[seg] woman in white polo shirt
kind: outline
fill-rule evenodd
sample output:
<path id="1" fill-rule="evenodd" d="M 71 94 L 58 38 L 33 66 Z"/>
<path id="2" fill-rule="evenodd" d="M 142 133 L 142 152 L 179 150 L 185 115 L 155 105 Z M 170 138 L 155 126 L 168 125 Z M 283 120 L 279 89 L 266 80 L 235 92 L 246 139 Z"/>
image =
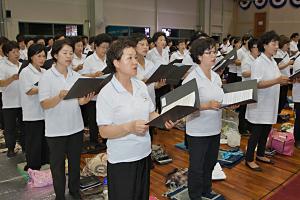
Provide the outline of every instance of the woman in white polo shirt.
<path id="1" fill-rule="evenodd" d="M 28 57 L 29 65 L 22 70 L 19 76 L 20 86 L 20 93 L 23 118 L 26 134 L 25 140 L 26 150 L 26 158 L 27 164 L 24 169 L 26 172 L 28 168 L 36 170 L 39 170 L 43 164 L 49 163 L 48 146 L 46 142 L 45 136 L 45 132 L 44 113 L 42 108 L 39 102 L 38 93 L 38 83 L 42 75 L 46 70 L 41 68 L 46 60 L 46 51 L 44 46 L 40 44 L 32 44 L 28 49 Z"/>
<path id="2" fill-rule="evenodd" d="M 293 60 L 290 60 L 290 56 L 288 55 L 289 45 L 290 47 L 289 38 L 284 35 L 281 35 L 279 38 L 279 48 L 274 56 L 274 58 L 278 58 L 282 59 L 282 61 L 278 63 L 278 66 L 282 75 L 287 76 L 289 77 L 290 75 L 291 64 L 292 66 L 294 62 Z M 287 102 L 287 97 L 289 85 L 281 85 L 280 88 L 280 93 L 278 110 L 278 114 L 280 114 L 284 107 Z"/>
<path id="3" fill-rule="evenodd" d="M 257 79 L 258 85 L 258 89 L 257 93 L 258 99 L 257 103 L 247 105 L 246 118 L 251 124 L 251 134 L 248 142 L 246 156 L 246 166 L 255 171 L 262 171 L 261 169 L 254 160 L 254 153 L 257 145 L 256 161 L 264 162 L 270 164 L 274 163 L 269 158 L 265 157 L 265 148 L 268 135 L 272 127 L 272 124 L 275 124 L 277 120 L 278 104 L 279 98 L 280 84 L 288 84 L 289 78 L 281 74 L 275 61 L 273 58 L 278 48 L 278 44 L 279 36 L 273 31 L 264 33 L 259 39 L 258 47 L 261 54 L 254 62 L 251 66 L 251 79 Z"/>
<path id="4" fill-rule="evenodd" d="M 6 42 L 2 47 L 3 52 L 6 57 L 2 64 L 0 68 L 0 87 L 3 87 L 2 97 L 3 105 L 4 124 L 5 126 L 4 130 L 5 134 L 5 142 L 8 149 L 7 156 L 12 157 L 16 155 L 14 151 L 16 140 L 17 131 L 16 130 L 16 121 L 19 121 L 21 131 L 20 135 L 20 139 L 22 150 L 26 150 L 25 149 L 24 127 L 22 119 L 22 112 L 20 100 L 19 89 L 19 80 L 18 72 L 21 65 L 19 62 L 19 56 L 20 56 L 18 44 L 14 41 Z"/>
<path id="5" fill-rule="evenodd" d="M 198 39 L 193 42 L 190 50 L 193 60 L 197 65 L 184 80 L 183 84 L 195 78 L 198 86 L 200 102 L 199 111 L 188 116 L 186 120 L 186 131 L 189 150 L 189 165 L 188 184 L 189 196 L 191 200 L 198 200 L 204 197 L 208 199 L 213 199 L 222 198 L 222 195 L 212 192 L 212 172 L 217 160 L 220 141 L 221 125 L 221 117 L 222 113 L 220 107 L 220 103 L 222 100 L 224 94 L 222 88 L 222 82 L 220 76 L 210 69 L 215 64 L 216 54 L 215 43 L 213 39 L 208 38 L 206 39 Z"/>
<path id="6" fill-rule="evenodd" d="M 91 94 L 86 97 L 78 99 L 64 100 L 64 97 L 67 95 L 68 91 L 80 76 L 77 72 L 73 71 L 69 66 L 71 65 L 73 56 L 73 47 L 71 42 L 67 38 L 62 40 L 55 41 L 52 48 L 51 54 L 55 62 L 51 69 L 48 70 L 44 73 L 39 82 L 39 100 L 45 114 L 45 134 L 48 143 L 50 154 L 50 165 L 53 181 L 54 188 L 57 200 L 65 200 L 65 158 L 68 157 L 68 172 L 69 176 L 68 185 L 70 195 L 76 199 L 80 198 L 79 190 L 80 174 L 80 157 L 83 139 L 83 122 L 79 105 L 87 104 L 93 96 Z"/>
<path id="7" fill-rule="evenodd" d="M 110 35 L 103 33 L 96 36 L 95 35 L 94 42 L 95 50 L 93 54 L 87 57 L 85 61 L 84 60 L 83 69 L 79 72 L 84 76 L 85 76 L 93 78 L 99 77 L 103 75 L 103 71 L 106 67 L 107 66 L 106 61 L 106 53 L 109 48 L 110 44 L 112 41 L 112 39 Z M 94 143 L 98 143 L 98 128 L 96 120 L 96 97 L 85 106 L 87 110 L 88 116 L 88 122 L 90 138 L 90 142 Z M 106 143 L 106 139 L 102 142 Z"/>
<path id="8" fill-rule="evenodd" d="M 154 110 L 154 106 L 148 93 L 146 84 L 134 77 L 137 75 L 137 61 L 135 48 L 135 44 L 131 41 L 117 41 L 112 44 L 107 54 L 107 61 L 108 65 L 115 73 L 112 79 L 99 93 L 97 99 L 97 121 L 101 136 L 107 139 L 108 167 L 108 194 L 110 200 L 149 200 L 150 171 L 150 161 L 151 145 L 147 122 L 159 115 Z M 165 123 L 166 128 L 172 128 L 174 124 L 170 121 Z"/>
<path id="9" fill-rule="evenodd" d="M 77 36 L 72 38 L 72 41 L 74 45 L 74 54 L 72 62 L 73 70 L 79 73 L 80 73 L 83 67 L 83 64 L 86 58 L 86 56 L 87 55 L 83 54 L 83 39 L 81 37 Z"/>
<path id="10" fill-rule="evenodd" d="M 297 78 L 294 82 L 292 92 L 293 99 L 295 112 L 296 112 L 296 118 L 294 126 L 294 131 L 295 145 L 299 150 L 300 148 L 300 78 Z M 293 73 L 300 70 L 300 57 L 298 57 L 295 61 L 293 67 Z"/>

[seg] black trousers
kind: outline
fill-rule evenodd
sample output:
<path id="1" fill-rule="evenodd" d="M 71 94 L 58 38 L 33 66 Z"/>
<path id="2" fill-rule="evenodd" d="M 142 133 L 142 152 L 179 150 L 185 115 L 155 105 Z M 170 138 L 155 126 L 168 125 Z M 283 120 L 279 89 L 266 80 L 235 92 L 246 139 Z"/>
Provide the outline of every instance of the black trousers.
<path id="1" fill-rule="evenodd" d="M 197 200 L 201 199 L 203 193 L 211 192 L 212 182 L 212 172 L 217 161 L 218 154 L 220 142 L 220 134 L 214 136 L 200 137 L 194 137 L 187 135 L 188 144 L 189 148 L 189 163 L 188 180 L 188 184 L 189 196 L 191 200 Z"/>
<path id="2" fill-rule="evenodd" d="M 287 98 L 288 90 L 289 86 L 287 85 L 284 85 L 280 86 L 280 94 L 279 98 L 278 113 L 280 114 L 284 107 L 287 102 Z"/>
<path id="3" fill-rule="evenodd" d="M 2 108 L 3 105 L 2 100 L 2 92 L 0 92 L 0 129 L 4 129 L 4 120 Z"/>
<path id="4" fill-rule="evenodd" d="M 84 127 L 88 127 L 88 115 L 86 103 L 85 105 L 81 105 L 80 107 L 81 111 L 84 124 Z"/>
<path id="5" fill-rule="evenodd" d="M 22 120 L 22 109 L 20 108 L 6 108 L 4 109 L 3 110 L 4 120 L 4 124 L 5 128 L 4 131 L 6 147 L 11 151 L 14 150 L 16 142 L 17 137 L 18 138 L 21 146 L 22 146 L 22 150 L 25 150 L 25 131 L 24 124 Z M 19 126 L 19 129 L 20 131 L 18 135 L 16 126 Z"/>
<path id="6" fill-rule="evenodd" d="M 242 81 L 242 77 L 238 76 L 236 78 L 236 82 L 241 82 Z"/>
<path id="7" fill-rule="evenodd" d="M 294 135 L 295 141 L 300 142 L 300 102 L 298 103 L 299 102 L 295 103 L 297 102 L 294 103 L 294 108 L 296 113 L 296 117 L 294 127 Z"/>
<path id="8" fill-rule="evenodd" d="M 96 101 L 90 101 L 90 102 L 86 104 L 86 107 L 88 115 L 88 122 L 90 137 L 90 142 L 97 143 L 98 143 L 98 134 L 99 132 L 96 120 Z"/>
<path id="9" fill-rule="evenodd" d="M 45 136 L 45 124 L 44 120 L 41 120 L 37 121 L 24 121 L 25 127 L 25 132 L 26 134 L 25 139 L 27 167 L 35 170 L 39 170 L 43 164 L 45 164 L 49 163 L 49 151 Z"/>
<path id="10" fill-rule="evenodd" d="M 238 109 L 239 113 L 238 118 L 239 116 L 239 122 L 238 129 L 241 134 L 244 133 L 246 133 L 247 130 L 250 131 L 250 124 L 246 118 L 245 120 L 245 116 L 247 105 L 240 105 Z"/>
<path id="11" fill-rule="evenodd" d="M 70 192 L 75 193 L 79 193 L 80 183 L 80 158 L 83 140 L 83 131 L 67 136 L 55 137 L 47 137 L 48 144 L 50 153 L 50 167 L 52 175 L 53 181 L 54 190 L 56 195 L 56 200 L 65 200 L 65 184 L 66 180 L 65 173 L 65 159 L 67 156 L 68 162 L 68 187 Z"/>
<path id="12" fill-rule="evenodd" d="M 228 72 L 227 83 L 232 83 L 237 82 L 237 73 Z"/>
<path id="13" fill-rule="evenodd" d="M 272 127 L 272 125 L 270 124 L 252 124 L 251 122 L 251 133 L 250 137 L 248 141 L 246 156 L 246 160 L 247 162 L 251 162 L 254 161 L 254 154 L 256 146 L 257 146 L 257 156 L 263 157 L 265 155 L 265 151 L 267 139 L 269 134 Z"/>
<path id="14" fill-rule="evenodd" d="M 120 163 L 112 164 L 108 162 L 107 171 L 108 186 L 108 190 L 109 200 L 149 200 L 150 176 L 150 163 L 151 159 L 149 155 L 147 157 L 137 161 L 131 162 Z"/>

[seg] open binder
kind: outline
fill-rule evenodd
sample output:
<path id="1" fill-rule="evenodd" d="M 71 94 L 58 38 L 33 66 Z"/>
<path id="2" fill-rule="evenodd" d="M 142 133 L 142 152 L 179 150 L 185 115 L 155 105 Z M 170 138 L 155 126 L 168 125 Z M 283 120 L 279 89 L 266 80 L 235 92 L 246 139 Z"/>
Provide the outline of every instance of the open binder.
<path id="1" fill-rule="evenodd" d="M 110 76 L 103 76 L 99 78 L 80 78 L 76 81 L 67 94 L 64 99 L 65 100 L 83 97 L 93 92 L 95 93 L 95 95 L 99 93 L 102 88 L 112 79 L 113 75 L 108 75 Z"/>
<path id="2" fill-rule="evenodd" d="M 212 68 L 213 71 L 217 71 L 217 70 L 226 68 L 228 65 L 234 63 L 234 62 L 237 58 L 237 53 L 236 49 L 233 49 L 233 50 L 229 52 L 229 53 L 225 55 L 225 57 L 215 64 Z"/>
<path id="3" fill-rule="evenodd" d="M 161 97 L 162 113 L 161 115 L 151 121 L 147 123 L 147 125 L 154 126 L 160 128 L 165 128 L 164 125 L 166 121 L 170 120 L 174 122 L 198 110 L 200 104 L 198 88 L 196 81 L 196 79 L 194 79 L 180 86 L 172 91 Z"/>
<path id="4" fill-rule="evenodd" d="M 289 78 L 290 79 L 293 80 L 291 79 L 299 78 L 300 76 L 300 69 L 296 70 Z"/>
<path id="5" fill-rule="evenodd" d="M 151 76 L 146 82 L 146 84 L 148 84 L 159 81 L 162 79 L 166 79 L 166 83 L 172 85 L 178 85 L 180 81 L 182 78 L 191 67 L 191 65 L 182 65 L 178 66 L 174 64 L 170 64 L 166 65 L 160 65 L 159 67 Z"/>
<path id="6" fill-rule="evenodd" d="M 257 80 L 255 79 L 256 80 L 251 80 L 240 82 L 232 83 L 223 85 L 223 90 L 225 94 L 224 95 L 222 103 L 222 107 L 227 107 L 233 105 L 242 105 L 246 104 L 255 103 L 257 102 Z"/>
<path id="7" fill-rule="evenodd" d="M 169 64 L 182 63 L 183 59 L 176 59 L 171 62 Z"/>
<path id="8" fill-rule="evenodd" d="M 300 53 L 299 53 L 295 55 L 291 57 L 290 56 L 290 60 L 291 60 L 295 61 L 300 55 Z"/>

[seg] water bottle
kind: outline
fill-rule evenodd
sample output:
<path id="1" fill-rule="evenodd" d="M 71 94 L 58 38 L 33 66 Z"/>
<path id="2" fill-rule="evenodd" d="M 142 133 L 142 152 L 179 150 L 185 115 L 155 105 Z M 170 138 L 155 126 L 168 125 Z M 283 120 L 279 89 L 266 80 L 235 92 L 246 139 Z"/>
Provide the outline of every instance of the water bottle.
<path id="1" fill-rule="evenodd" d="M 104 200 L 108 200 L 108 188 L 107 177 L 105 177 L 103 181 L 103 194 Z"/>

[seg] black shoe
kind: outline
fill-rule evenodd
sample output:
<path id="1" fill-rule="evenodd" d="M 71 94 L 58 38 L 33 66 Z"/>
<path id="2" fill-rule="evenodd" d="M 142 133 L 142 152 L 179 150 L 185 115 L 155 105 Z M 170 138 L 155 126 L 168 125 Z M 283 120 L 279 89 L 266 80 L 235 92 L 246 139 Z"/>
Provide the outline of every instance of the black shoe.
<path id="1" fill-rule="evenodd" d="M 225 200 L 224 196 L 213 191 L 209 192 L 211 193 L 203 193 L 202 196 L 202 200 Z"/>
<path id="2" fill-rule="evenodd" d="M 7 155 L 8 158 L 11 158 L 16 156 L 16 152 L 15 154 L 14 150 L 8 150 Z"/>
<path id="3" fill-rule="evenodd" d="M 80 193 L 78 192 L 69 192 L 69 193 L 72 198 L 72 199 L 77 200 L 81 200 L 82 199 Z"/>
<path id="4" fill-rule="evenodd" d="M 252 167 L 247 163 L 249 162 L 245 161 L 245 165 L 252 170 L 258 172 L 262 172 L 262 169 L 259 167 Z"/>
<path id="5" fill-rule="evenodd" d="M 274 164 L 274 160 L 273 162 L 270 158 L 269 161 L 264 160 L 257 157 L 256 156 L 256 161 L 261 162 L 268 164 L 274 165 L 272 164 Z"/>

